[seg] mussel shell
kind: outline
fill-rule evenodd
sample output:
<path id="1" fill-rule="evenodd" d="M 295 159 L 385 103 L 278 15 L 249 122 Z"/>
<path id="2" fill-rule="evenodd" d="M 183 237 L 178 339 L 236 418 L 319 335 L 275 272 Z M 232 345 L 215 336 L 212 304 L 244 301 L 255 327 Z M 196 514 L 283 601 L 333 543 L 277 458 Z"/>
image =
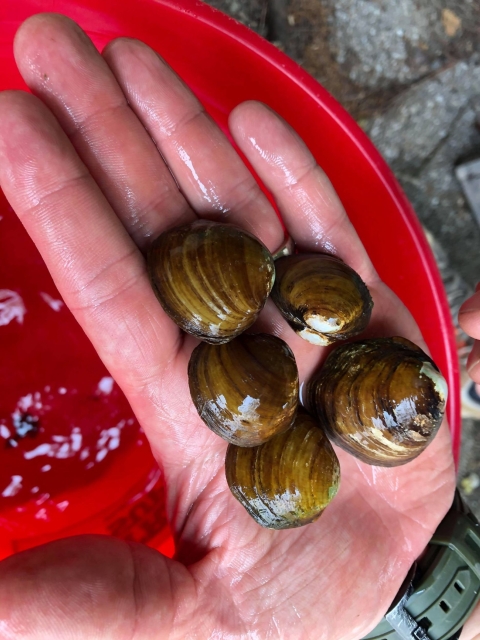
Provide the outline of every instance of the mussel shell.
<path id="1" fill-rule="evenodd" d="M 272 298 L 284 317 L 296 333 L 306 340 L 317 345 L 326 345 L 358 335 L 365 329 L 370 319 L 373 303 L 367 287 L 358 274 L 341 260 L 333 256 L 322 254 L 300 254 L 278 259 L 275 264 L 276 268 L 276 280 L 272 292 Z"/>
<path id="2" fill-rule="evenodd" d="M 249 233 L 231 225 L 222 224 L 206 220 L 197 221 L 166 231 L 154 241 L 148 253 L 147 262 L 150 280 L 156 295 L 166 313 L 186 332 L 213 344 L 226 342 L 238 335 L 253 324 L 264 305 L 272 287 L 275 275 L 273 259 L 269 251 L 259 240 Z"/>
<path id="3" fill-rule="evenodd" d="M 188 369 L 189 386 L 192 399 L 199 414 L 209 428 L 230 443 L 246 447 L 259 445 L 278 433 L 287 430 L 292 423 L 297 409 L 299 384 L 297 367 L 292 351 L 284 341 L 274 336 L 265 334 L 249 335 L 243 334 L 234 340 L 222 345 L 201 344 L 192 352 Z"/>
<path id="4" fill-rule="evenodd" d="M 267 528 L 282 529 L 298 527 L 315 521 L 337 493 L 340 477 L 340 469 L 337 457 L 331 445 L 323 432 L 312 418 L 303 409 L 299 409 L 293 426 L 285 432 L 277 435 L 264 444 L 253 448 L 244 448 L 229 444 L 225 461 L 227 482 L 232 493 L 259 525 Z"/>
<path id="5" fill-rule="evenodd" d="M 446 383 L 435 364 L 418 346 L 403 338 L 396 337 L 367 340 L 341 346 L 331 353 L 318 373 L 307 385 L 305 403 L 309 411 L 316 416 L 333 442 L 366 463 L 381 466 L 395 466 L 403 464 L 418 456 L 432 440 L 441 424 L 448 392 Z"/>

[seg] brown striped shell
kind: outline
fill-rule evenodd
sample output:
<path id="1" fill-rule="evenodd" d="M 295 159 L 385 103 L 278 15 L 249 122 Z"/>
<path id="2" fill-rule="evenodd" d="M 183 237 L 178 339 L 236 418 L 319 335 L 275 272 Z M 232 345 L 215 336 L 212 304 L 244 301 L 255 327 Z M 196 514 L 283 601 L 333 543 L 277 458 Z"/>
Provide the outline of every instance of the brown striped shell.
<path id="1" fill-rule="evenodd" d="M 439 428 L 443 417 L 448 393 L 446 382 L 433 361 L 418 346 L 403 338 L 396 337 L 367 340 L 341 346 L 331 353 L 318 373 L 307 385 L 306 404 L 309 411 L 318 418 L 330 439 L 336 444 L 366 463 L 381 466 L 396 466 L 408 462 L 420 454 L 432 440 Z"/>
<path id="2" fill-rule="evenodd" d="M 275 275 L 272 256 L 263 244 L 251 234 L 233 226 L 205 220 L 198 221 L 169 230 L 159 236 L 152 244 L 147 259 L 149 277 L 156 295 L 166 313 L 186 332 L 213 344 L 226 342 L 238 335 L 253 324 L 264 305 L 272 287 Z"/>
<path id="3" fill-rule="evenodd" d="M 201 418 L 211 430 L 229 442 L 242 446 L 257 446 L 276 434 L 290 428 L 297 410 L 299 384 L 297 367 L 292 351 L 284 341 L 274 336 L 265 334 L 251 335 L 243 334 L 226 344 L 216 345 L 202 343 L 192 352 L 188 369 L 189 386 L 192 399 Z"/>
<path id="4" fill-rule="evenodd" d="M 367 287 L 356 272 L 338 258 L 324 254 L 299 254 L 278 259 L 275 263 L 276 271 L 276 280 L 272 292 L 272 298 L 284 317 L 296 333 L 306 340 L 317 345 L 326 345 L 358 335 L 365 329 L 370 319 L 373 303 Z"/>
<path id="5" fill-rule="evenodd" d="M 331 445 L 323 432 L 316 423 L 303 409 L 299 409 L 293 426 L 285 432 L 277 435 L 264 444 L 253 448 L 244 448 L 229 444 L 225 461 L 227 482 L 232 493 L 258 524 L 265 527 L 275 529 L 287 529 L 301 526 L 316 521 L 337 492 L 340 478 L 340 469 L 337 457 Z"/>

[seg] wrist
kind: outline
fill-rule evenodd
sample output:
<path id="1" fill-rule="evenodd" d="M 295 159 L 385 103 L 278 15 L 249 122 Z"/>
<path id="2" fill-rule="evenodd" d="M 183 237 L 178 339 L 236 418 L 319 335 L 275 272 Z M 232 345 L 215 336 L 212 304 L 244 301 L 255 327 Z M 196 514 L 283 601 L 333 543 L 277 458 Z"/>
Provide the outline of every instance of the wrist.
<path id="1" fill-rule="evenodd" d="M 458 640 L 463 626 L 474 610 L 480 597 L 480 525 L 464 504 L 457 491 L 453 504 L 434 534 L 425 552 L 411 570 L 390 608 L 381 622 L 364 640 Z M 468 628 L 474 629 L 472 622 L 464 633 L 469 633 Z M 465 640 L 474 640 L 475 633 L 468 638 Z"/>
<path id="2" fill-rule="evenodd" d="M 463 628 L 459 640 L 480 640 L 480 602 L 478 602 L 470 615 Z"/>

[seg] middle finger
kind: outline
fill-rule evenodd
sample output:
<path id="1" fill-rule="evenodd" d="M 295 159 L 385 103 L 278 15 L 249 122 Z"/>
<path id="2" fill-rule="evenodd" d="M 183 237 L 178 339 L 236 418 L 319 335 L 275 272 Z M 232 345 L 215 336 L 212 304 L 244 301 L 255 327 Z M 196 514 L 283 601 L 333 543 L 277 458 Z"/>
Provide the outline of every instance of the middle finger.
<path id="1" fill-rule="evenodd" d="M 109 44 L 103 54 L 134 111 L 154 140 L 166 162 L 174 174 L 185 197 L 199 215 L 220 221 L 234 223 L 253 233 L 272 251 L 277 250 L 284 237 L 283 229 L 272 206 L 226 137 L 204 110 L 201 104 L 187 87 L 159 56 L 145 44 L 133 39 L 119 38 Z"/>

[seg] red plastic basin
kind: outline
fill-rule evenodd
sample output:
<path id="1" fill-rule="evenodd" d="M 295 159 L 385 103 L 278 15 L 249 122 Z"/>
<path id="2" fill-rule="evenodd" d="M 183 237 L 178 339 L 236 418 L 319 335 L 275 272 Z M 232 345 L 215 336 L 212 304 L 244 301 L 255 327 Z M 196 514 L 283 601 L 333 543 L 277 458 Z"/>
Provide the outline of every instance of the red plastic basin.
<path id="1" fill-rule="evenodd" d="M 173 546 L 164 514 L 163 483 L 148 446 L 123 395 L 111 379 L 61 299 L 39 255 L 0 192 L 0 557 L 63 536 L 90 532 L 107 533 L 148 543 L 171 555 Z M 317 160 L 329 176 L 382 278 L 400 297 L 417 320 L 433 356 L 450 384 L 450 396 L 447 411 L 453 438 L 454 455 L 458 459 L 461 424 L 459 414 L 459 375 L 450 313 L 437 267 L 416 217 L 390 170 L 359 127 L 323 88 L 285 55 L 237 22 L 196 1 L 112 0 L 6 0 L 0 8 L 0 89 L 25 88 L 13 61 L 12 41 L 19 24 L 30 15 L 42 11 L 59 11 L 78 21 L 100 49 L 115 36 L 124 35 L 142 39 L 159 52 L 186 81 L 224 131 L 229 111 L 242 100 L 255 99 L 267 103 L 287 120 L 307 142 Z"/>

